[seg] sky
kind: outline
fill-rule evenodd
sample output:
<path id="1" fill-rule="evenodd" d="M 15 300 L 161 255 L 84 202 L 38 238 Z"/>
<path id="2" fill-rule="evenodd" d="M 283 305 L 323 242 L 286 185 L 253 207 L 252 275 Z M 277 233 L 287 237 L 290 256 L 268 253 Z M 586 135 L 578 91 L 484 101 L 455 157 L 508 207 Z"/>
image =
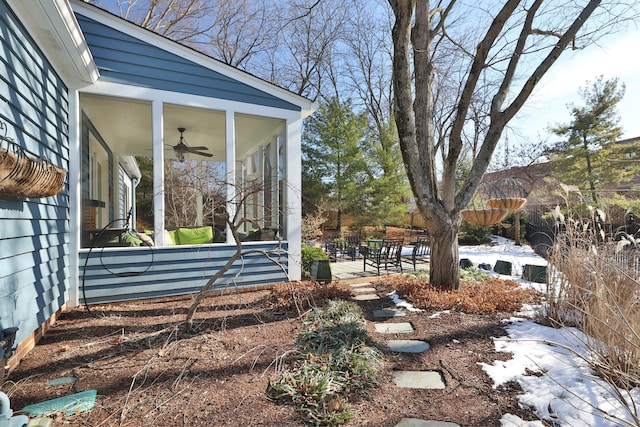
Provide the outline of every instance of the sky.
<path id="1" fill-rule="evenodd" d="M 522 137 L 518 137 L 515 133 L 507 133 L 511 143 L 534 143 L 551 138 L 546 129 L 551 126 L 569 123 L 571 118 L 567 103 L 583 104 L 578 92 L 580 88 L 585 87 L 588 82 L 603 74 L 605 79 L 618 78 L 620 83 L 624 83 L 626 87 L 625 96 L 618 106 L 623 132 L 622 138 L 640 137 L 640 62 L 638 47 L 640 40 L 640 30 L 632 27 L 628 31 L 610 35 L 602 39 L 598 44 L 579 51 L 565 51 L 557 62 L 539 83 L 530 99 L 509 125 L 515 127 Z"/>
<path id="2" fill-rule="evenodd" d="M 575 328 L 553 328 L 540 325 L 531 319 L 539 307 L 526 307 L 525 311 L 506 321 L 505 326 L 508 335 L 494 339 L 495 350 L 511 353 L 511 359 L 480 365 L 493 381 L 495 387 L 509 381 L 517 381 L 524 391 L 519 398 L 520 405 L 531 408 L 542 419 L 555 422 L 559 427 L 605 427 L 623 425 L 635 425 L 623 408 L 610 387 L 596 376 L 585 361 L 588 356 L 588 350 L 585 344 L 588 338 Z M 460 246 L 460 258 L 469 258 L 474 264 L 489 263 L 494 266 L 496 260 L 510 261 L 513 265 L 513 276 L 500 276 L 519 282 L 524 286 L 531 287 L 544 291 L 545 285 L 521 280 L 522 269 L 525 264 L 546 265 L 546 260 L 536 255 L 529 246 L 515 246 L 512 241 L 495 236 L 493 245 L 473 246 Z M 503 414 L 500 427 L 544 427 L 542 421 L 525 421 L 513 414 Z M 640 402 L 640 389 L 635 389 L 632 393 L 635 402 Z M 407 301 L 394 299 L 398 305 L 407 306 Z M 541 375 L 525 375 L 526 372 L 537 372 Z M 627 422 L 616 421 L 614 417 Z"/>

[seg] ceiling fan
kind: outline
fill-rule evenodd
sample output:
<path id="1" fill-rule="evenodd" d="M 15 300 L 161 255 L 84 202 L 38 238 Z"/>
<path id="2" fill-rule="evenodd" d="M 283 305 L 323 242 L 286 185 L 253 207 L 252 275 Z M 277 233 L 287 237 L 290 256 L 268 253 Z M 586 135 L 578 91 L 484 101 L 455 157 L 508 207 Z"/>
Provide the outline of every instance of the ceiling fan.
<path id="1" fill-rule="evenodd" d="M 212 157 L 214 154 L 203 152 L 201 150 L 208 150 L 208 147 L 202 146 L 191 147 L 187 145 L 184 140 L 183 134 L 186 129 L 187 128 L 181 127 L 177 129 L 180 133 L 180 137 L 178 143 L 172 148 L 176 154 L 176 158 L 182 163 L 185 159 L 185 154 L 191 153 L 206 157 Z"/>

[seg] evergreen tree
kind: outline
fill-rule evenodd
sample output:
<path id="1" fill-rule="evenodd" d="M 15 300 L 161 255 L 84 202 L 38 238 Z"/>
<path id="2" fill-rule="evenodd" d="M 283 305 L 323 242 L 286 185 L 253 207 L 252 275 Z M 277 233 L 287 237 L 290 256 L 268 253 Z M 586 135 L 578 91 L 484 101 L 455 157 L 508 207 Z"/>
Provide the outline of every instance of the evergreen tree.
<path id="1" fill-rule="evenodd" d="M 305 128 L 303 136 L 302 159 L 304 175 L 303 182 L 302 198 L 307 201 L 307 210 L 312 212 L 314 207 L 308 201 L 325 199 L 329 209 L 333 209 L 337 214 L 336 229 L 342 228 L 342 213 L 357 213 L 362 210 L 362 187 L 366 174 L 366 167 L 360 144 L 366 135 L 367 119 L 365 114 L 354 113 L 350 100 L 342 104 L 338 99 L 332 99 L 320 105 L 319 110 L 305 122 Z"/>
<path id="2" fill-rule="evenodd" d="M 394 121 L 379 123 L 371 127 L 369 136 L 362 148 L 368 163 L 366 189 L 367 200 L 365 200 L 366 211 L 360 220 L 363 224 L 376 225 L 380 226 L 390 224 L 399 225 L 403 223 L 408 209 L 408 201 L 411 196 L 411 192 L 408 183 L 400 149 L 397 132 Z"/>
<path id="3" fill-rule="evenodd" d="M 564 183 L 579 186 L 588 185 L 588 191 L 591 195 L 593 203 L 598 204 L 597 190 L 610 183 L 617 183 L 625 179 L 629 171 L 609 161 L 614 156 L 620 155 L 627 147 L 619 146 L 613 143 L 622 135 L 622 129 L 619 125 L 620 119 L 616 108 L 618 103 L 623 98 L 625 89 L 624 84 L 619 85 L 617 78 L 604 81 L 601 75 L 594 82 L 590 82 L 580 90 L 580 94 L 584 101 L 584 106 L 570 105 L 573 119 L 570 123 L 552 128 L 552 132 L 567 139 L 558 143 L 552 150 L 554 159 L 557 163 L 556 172 L 559 179 Z"/>

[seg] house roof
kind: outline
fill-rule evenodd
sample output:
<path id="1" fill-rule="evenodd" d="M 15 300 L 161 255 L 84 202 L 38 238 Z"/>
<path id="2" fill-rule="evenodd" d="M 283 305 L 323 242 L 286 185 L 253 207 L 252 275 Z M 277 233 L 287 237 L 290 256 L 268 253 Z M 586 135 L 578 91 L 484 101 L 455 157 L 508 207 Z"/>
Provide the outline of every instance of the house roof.
<path id="1" fill-rule="evenodd" d="M 312 101 L 213 58 L 121 18 L 95 6 L 76 0 L 70 0 L 100 71 L 102 80 L 139 86 L 251 103 L 273 107 L 300 111 L 303 118 L 311 114 L 316 108 Z"/>
<path id="2" fill-rule="evenodd" d="M 67 83 L 85 82 L 91 84 L 97 81 L 99 74 L 98 70 L 69 3 L 67 0 L 7 0 L 11 8 L 38 44 L 43 50 L 48 59 L 64 77 Z"/>

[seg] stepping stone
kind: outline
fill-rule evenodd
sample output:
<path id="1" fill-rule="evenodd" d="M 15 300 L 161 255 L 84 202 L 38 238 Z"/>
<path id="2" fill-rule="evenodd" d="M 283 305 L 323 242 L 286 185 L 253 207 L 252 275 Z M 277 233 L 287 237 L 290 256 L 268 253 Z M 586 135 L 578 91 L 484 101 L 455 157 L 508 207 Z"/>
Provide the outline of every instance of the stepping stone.
<path id="1" fill-rule="evenodd" d="M 47 384 L 53 386 L 63 385 L 72 383 L 76 381 L 76 377 L 60 377 L 48 381 Z"/>
<path id="2" fill-rule="evenodd" d="M 394 383 L 399 387 L 403 388 L 420 389 L 444 389 L 445 385 L 441 374 L 436 371 L 394 371 L 392 374 Z"/>
<path id="3" fill-rule="evenodd" d="M 52 418 L 44 417 L 36 417 L 38 418 L 33 418 L 29 419 L 27 426 L 28 427 L 49 427 L 53 426 L 53 420 Z"/>
<path id="4" fill-rule="evenodd" d="M 69 416 L 80 412 L 84 412 L 90 410 L 94 407 L 97 393 L 97 390 L 95 389 L 57 398 L 43 402 L 25 406 L 22 410 L 23 413 L 30 416 L 40 416 L 59 412 L 63 412 Z"/>
<path id="5" fill-rule="evenodd" d="M 406 316 L 406 312 L 404 310 L 391 308 L 392 309 L 386 309 L 374 310 L 373 313 L 373 317 L 376 318 L 386 318 L 401 317 Z"/>
<path id="6" fill-rule="evenodd" d="M 398 323 L 374 323 L 375 331 L 379 333 L 390 334 L 407 333 L 411 333 L 415 331 L 411 323 L 405 322 L 400 322 Z"/>
<path id="7" fill-rule="evenodd" d="M 449 422 L 438 421 L 428 420 L 423 420 L 412 418 L 403 418 L 399 423 L 394 426 L 397 427 L 460 427 L 460 425 L 455 423 Z"/>
<path id="8" fill-rule="evenodd" d="M 370 294 L 374 294 L 376 291 L 376 289 L 375 288 L 367 287 L 355 287 L 357 288 L 353 288 L 352 291 L 353 292 L 360 294 L 366 293 Z"/>
<path id="9" fill-rule="evenodd" d="M 371 285 L 371 282 L 360 282 L 356 283 L 352 283 L 347 286 L 354 287 L 366 287 Z"/>
<path id="10" fill-rule="evenodd" d="M 420 353 L 425 351 L 429 349 L 430 347 L 429 343 L 419 340 L 389 340 L 388 345 L 389 350 L 396 352 L 407 353 Z"/>
<path id="11" fill-rule="evenodd" d="M 360 294 L 362 295 L 357 295 L 351 298 L 354 300 L 359 301 L 366 301 L 377 300 L 381 298 L 378 295 L 374 294 Z"/>

